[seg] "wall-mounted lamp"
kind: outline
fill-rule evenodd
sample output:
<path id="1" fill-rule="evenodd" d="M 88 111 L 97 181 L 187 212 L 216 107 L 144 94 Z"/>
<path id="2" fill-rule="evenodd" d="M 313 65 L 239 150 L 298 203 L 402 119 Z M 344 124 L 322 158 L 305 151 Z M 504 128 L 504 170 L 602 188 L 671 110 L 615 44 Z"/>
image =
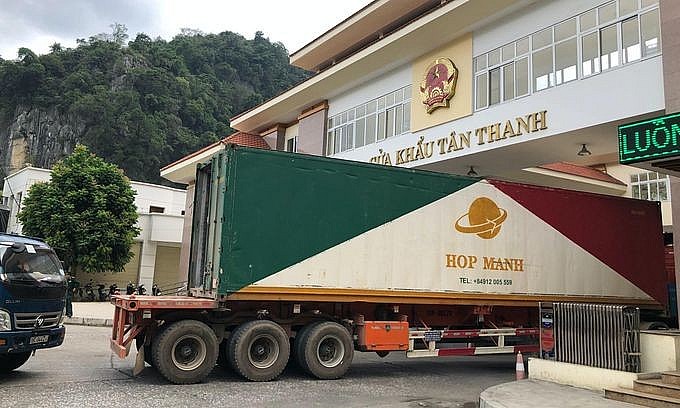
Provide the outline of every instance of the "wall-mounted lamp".
<path id="1" fill-rule="evenodd" d="M 577 155 L 582 156 L 590 156 L 591 154 L 591 152 L 587 149 L 586 144 L 582 144 L 581 150 L 577 153 Z"/>
<path id="2" fill-rule="evenodd" d="M 470 170 L 467 173 L 468 176 L 473 177 L 477 177 L 478 175 L 479 174 L 475 171 L 473 166 L 470 166 Z"/>

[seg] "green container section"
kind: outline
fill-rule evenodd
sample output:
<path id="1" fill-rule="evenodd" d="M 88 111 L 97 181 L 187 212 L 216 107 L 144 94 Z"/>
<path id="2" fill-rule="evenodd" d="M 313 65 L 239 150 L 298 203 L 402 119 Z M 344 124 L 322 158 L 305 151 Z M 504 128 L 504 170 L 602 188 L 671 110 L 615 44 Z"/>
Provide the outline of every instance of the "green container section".
<path id="1" fill-rule="evenodd" d="M 211 265 L 220 264 L 217 295 L 227 295 L 356 236 L 386 223 L 479 181 L 473 178 L 284 152 L 263 150 L 231 145 L 211 160 L 211 192 L 205 197 L 200 197 L 199 180 L 201 169 L 197 177 L 197 195 L 195 201 L 193 241 L 197 240 L 196 223 L 207 219 L 207 235 L 200 246 L 206 257 L 203 278 L 199 280 L 206 290 L 210 290 L 212 279 L 217 278 Z M 209 207 L 209 214 L 202 214 L 198 206 Z"/>

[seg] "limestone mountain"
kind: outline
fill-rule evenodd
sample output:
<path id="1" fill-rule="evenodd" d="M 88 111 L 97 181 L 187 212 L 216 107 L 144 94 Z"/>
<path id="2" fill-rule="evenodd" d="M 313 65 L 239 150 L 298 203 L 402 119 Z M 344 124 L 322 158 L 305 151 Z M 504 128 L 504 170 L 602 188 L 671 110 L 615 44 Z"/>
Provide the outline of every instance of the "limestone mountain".
<path id="1" fill-rule="evenodd" d="M 129 178 L 141 181 L 159 182 L 159 168 L 230 133 L 229 118 L 287 89 L 306 78 L 310 74 L 288 64 L 288 50 L 280 43 L 271 43 L 260 31 L 250 40 L 231 32 L 209 35 L 187 29 L 169 41 L 140 34 L 125 45 L 125 26 L 116 25 L 114 35 L 100 35 L 78 40 L 78 47 L 66 49 L 55 43 L 46 55 L 37 55 L 27 48 L 19 49 L 17 60 L 0 60 L 0 165 L 4 174 L 28 164 L 50 168 L 55 162 L 71 152 L 77 143 L 84 143 L 96 154 L 124 169 Z"/>

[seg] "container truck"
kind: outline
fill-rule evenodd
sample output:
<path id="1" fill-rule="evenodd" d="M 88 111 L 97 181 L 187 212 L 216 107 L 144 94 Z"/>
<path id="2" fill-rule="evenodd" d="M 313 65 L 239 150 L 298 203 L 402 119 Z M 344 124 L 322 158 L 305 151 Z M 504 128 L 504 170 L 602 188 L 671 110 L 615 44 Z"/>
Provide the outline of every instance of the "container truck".
<path id="1" fill-rule="evenodd" d="M 249 381 L 275 380 L 292 360 L 313 377 L 330 380 L 344 376 L 355 352 L 405 352 L 408 357 L 433 357 L 538 351 L 539 302 L 570 301 L 638 305 L 646 309 L 662 309 L 667 302 L 663 258 L 662 228 L 659 203 L 475 178 L 229 145 L 197 170 L 188 278 L 189 296 L 116 296 L 111 350 L 124 359 L 134 342 L 138 349 L 136 371 L 144 367 L 144 360 L 173 383 L 194 383 L 204 379 L 216 364 L 231 368 Z"/>
<path id="2" fill-rule="evenodd" d="M 65 330 L 63 325 L 65 300 L 67 285 L 61 263 L 52 249 L 42 240 L 11 234 L 0 234 L 0 374 L 11 371 L 23 365 L 36 350 L 60 346 L 64 340 Z"/>

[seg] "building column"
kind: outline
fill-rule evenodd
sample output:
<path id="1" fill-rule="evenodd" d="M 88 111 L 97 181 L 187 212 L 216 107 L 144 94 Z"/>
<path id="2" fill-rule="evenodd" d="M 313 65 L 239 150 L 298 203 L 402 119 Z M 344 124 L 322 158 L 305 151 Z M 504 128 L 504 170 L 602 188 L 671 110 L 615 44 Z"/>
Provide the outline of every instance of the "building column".
<path id="1" fill-rule="evenodd" d="M 680 80 L 680 3 L 676 0 L 660 0 L 660 9 L 661 32 L 663 59 L 664 89 L 666 114 L 680 112 L 680 88 L 678 84 Z M 676 285 L 676 300 L 680 287 L 680 178 L 670 177 L 671 187 L 671 201 L 673 225 L 673 239 Z M 680 302 L 677 302 L 678 313 L 680 319 Z"/>
<path id="2" fill-rule="evenodd" d="M 140 262 L 138 284 L 144 284 L 148 294 L 151 294 L 152 286 L 154 282 L 155 267 L 157 244 L 155 241 L 146 240 L 142 242 L 140 256 Z"/>

